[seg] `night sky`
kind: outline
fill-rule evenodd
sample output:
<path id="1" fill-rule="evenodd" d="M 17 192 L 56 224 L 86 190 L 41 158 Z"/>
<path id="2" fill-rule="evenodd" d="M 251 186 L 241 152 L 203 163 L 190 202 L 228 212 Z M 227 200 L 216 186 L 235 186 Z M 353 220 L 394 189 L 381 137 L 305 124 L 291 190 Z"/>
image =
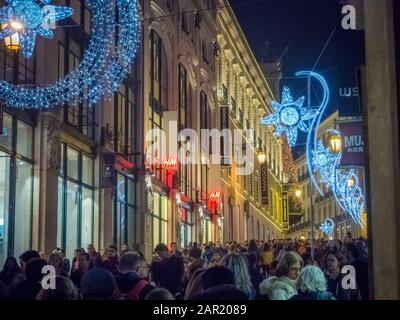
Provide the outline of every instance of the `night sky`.
<path id="1" fill-rule="evenodd" d="M 353 50 L 362 40 L 362 31 L 344 31 L 341 27 L 341 5 L 339 0 L 229 0 L 246 37 L 258 60 L 275 61 L 287 49 L 282 57 L 284 78 L 280 83 L 290 87 L 295 98 L 307 93 L 307 82 L 303 79 L 293 79 L 294 74 L 301 70 L 311 70 L 314 66 L 331 33 L 335 30 L 334 34 L 319 62 L 314 70 L 324 75 L 334 91 L 338 90 L 339 86 L 350 86 L 354 83 L 356 66 L 364 59 L 361 50 Z M 316 105 L 320 100 L 320 92 L 316 84 L 311 94 L 312 105 Z M 336 110 L 339 104 L 334 94 L 326 116 Z M 304 142 L 304 135 L 299 140 L 300 144 Z"/>

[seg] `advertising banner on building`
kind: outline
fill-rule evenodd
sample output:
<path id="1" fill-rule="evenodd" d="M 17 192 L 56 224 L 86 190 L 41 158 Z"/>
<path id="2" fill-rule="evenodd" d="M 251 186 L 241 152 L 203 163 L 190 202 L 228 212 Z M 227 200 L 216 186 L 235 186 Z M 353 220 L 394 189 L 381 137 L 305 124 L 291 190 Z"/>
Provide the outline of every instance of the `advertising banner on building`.
<path id="1" fill-rule="evenodd" d="M 221 131 L 227 129 L 229 129 L 229 105 L 223 105 L 221 106 L 220 107 L 220 129 Z M 223 137 L 221 139 L 221 166 L 225 167 L 230 165 L 229 156 L 225 154 L 225 149 L 229 150 L 225 144 L 227 143 Z"/>
<path id="2" fill-rule="evenodd" d="M 351 122 L 340 123 L 340 129 L 342 133 L 342 154 L 341 165 L 345 166 L 352 165 L 359 165 L 361 166 L 365 164 L 364 151 L 364 142 L 363 125 L 362 121 L 357 121 Z"/>
<path id="3" fill-rule="evenodd" d="M 283 230 L 285 231 L 289 230 L 289 200 L 288 193 L 286 192 L 282 192 L 282 222 Z"/>
<path id="4" fill-rule="evenodd" d="M 261 205 L 264 206 L 268 206 L 268 197 L 269 193 L 268 178 L 268 167 L 266 163 L 265 163 L 261 165 Z"/>

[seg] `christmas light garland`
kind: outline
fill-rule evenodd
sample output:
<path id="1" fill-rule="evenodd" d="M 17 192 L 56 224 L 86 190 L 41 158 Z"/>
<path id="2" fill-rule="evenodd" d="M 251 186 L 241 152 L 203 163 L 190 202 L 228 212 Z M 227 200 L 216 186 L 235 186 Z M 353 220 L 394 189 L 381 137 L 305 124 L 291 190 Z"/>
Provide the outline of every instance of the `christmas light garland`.
<path id="1" fill-rule="evenodd" d="M 5 81 L 0 81 L 0 98 L 10 107 L 22 108 L 47 109 L 87 101 L 91 104 L 98 102 L 102 97 L 109 96 L 119 89 L 120 84 L 129 72 L 133 61 L 140 45 L 140 30 L 141 24 L 137 0 L 88 0 L 88 5 L 92 15 L 92 27 L 91 37 L 81 63 L 78 67 L 64 78 L 59 80 L 53 85 L 31 88 L 12 84 Z M 21 0 L 9 0 L 8 4 L 17 2 Z M 51 1 L 44 0 L 45 5 Z M 28 2 L 36 2 L 36 0 L 28 0 Z M 116 44 L 113 39 L 117 39 Z"/>

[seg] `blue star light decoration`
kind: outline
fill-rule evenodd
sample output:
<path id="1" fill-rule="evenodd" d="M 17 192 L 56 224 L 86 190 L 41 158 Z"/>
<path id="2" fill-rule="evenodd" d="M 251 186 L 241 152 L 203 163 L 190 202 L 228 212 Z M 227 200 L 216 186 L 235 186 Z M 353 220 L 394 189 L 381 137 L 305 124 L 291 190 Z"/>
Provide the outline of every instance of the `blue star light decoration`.
<path id="1" fill-rule="evenodd" d="M 3 39 L 18 33 L 21 43 L 22 53 L 28 59 L 32 57 L 37 35 L 41 36 L 48 39 L 52 39 L 54 35 L 52 28 L 55 22 L 69 17 L 73 15 L 74 10 L 70 7 L 49 5 L 53 0 L 6 0 L 7 6 L 0 9 L 0 23 L 4 26 L 0 32 L 0 38 Z"/>
<path id="2" fill-rule="evenodd" d="M 64 77 L 52 84 L 44 86 L 29 87 L 14 84 L 0 80 L 0 98 L 10 107 L 25 109 L 47 109 L 69 105 L 77 105 L 82 102 L 93 105 L 105 97 L 112 96 L 114 92 L 118 90 L 122 81 L 130 72 L 140 44 L 141 22 L 139 10 L 139 0 L 85 0 L 91 14 L 92 29 L 90 39 L 86 46 L 80 65 Z M 0 18 L 3 23 L 8 25 L 2 30 L 1 37 L 6 37 L 14 32 L 11 26 L 12 19 L 19 18 L 19 23 L 25 27 L 17 32 L 24 38 L 24 52 L 28 54 L 33 51 L 35 36 L 39 35 L 50 38 L 54 32 L 49 28 L 43 27 L 42 22 L 46 27 L 50 23 L 67 17 L 72 14 L 72 9 L 65 7 L 48 6 L 52 0 L 7 0 L 7 6 L 1 9 Z"/>
<path id="3" fill-rule="evenodd" d="M 281 103 L 272 102 L 272 106 L 275 111 L 272 115 L 264 116 L 261 120 L 262 125 L 272 125 L 276 126 L 275 136 L 280 137 L 284 132 L 286 135 L 290 146 L 293 147 L 296 145 L 299 129 L 307 133 L 309 129 L 305 122 L 315 117 L 317 113 L 317 110 L 313 108 L 307 108 L 303 107 L 305 97 L 303 96 L 294 101 L 293 97 L 288 87 L 284 87 L 283 90 Z"/>
<path id="4" fill-rule="evenodd" d="M 335 224 L 333 220 L 329 218 L 327 218 L 320 226 L 320 230 L 324 233 L 329 236 L 332 236 L 334 230 Z"/>

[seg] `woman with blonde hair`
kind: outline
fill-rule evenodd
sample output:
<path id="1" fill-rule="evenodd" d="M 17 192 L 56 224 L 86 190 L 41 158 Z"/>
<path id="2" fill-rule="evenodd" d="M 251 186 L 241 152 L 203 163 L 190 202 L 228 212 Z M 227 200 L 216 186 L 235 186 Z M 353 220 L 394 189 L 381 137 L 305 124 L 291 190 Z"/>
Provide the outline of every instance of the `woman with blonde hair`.
<path id="1" fill-rule="evenodd" d="M 246 294 L 249 300 L 254 300 L 256 295 L 256 291 L 254 290 L 249 272 L 247 263 L 243 257 L 236 254 L 229 254 L 222 259 L 222 266 L 229 268 L 233 272 L 235 280 L 236 288 L 240 290 Z"/>
<path id="2" fill-rule="evenodd" d="M 303 266 L 303 260 L 296 252 L 290 251 L 283 256 L 278 265 L 275 271 L 275 276 L 269 278 L 263 281 L 260 285 L 260 295 L 267 295 L 270 300 L 288 300 L 297 294 L 296 286 L 296 282 L 298 278 L 300 272 Z"/>
<path id="3" fill-rule="evenodd" d="M 301 272 L 299 277 L 297 283 L 298 294 L 293 297 L 292 296 L 292 300 L 337 300 L 331 292 L 327 291 L 327 282 L 323 272 L 318 266 L 307 265 Z"/>

